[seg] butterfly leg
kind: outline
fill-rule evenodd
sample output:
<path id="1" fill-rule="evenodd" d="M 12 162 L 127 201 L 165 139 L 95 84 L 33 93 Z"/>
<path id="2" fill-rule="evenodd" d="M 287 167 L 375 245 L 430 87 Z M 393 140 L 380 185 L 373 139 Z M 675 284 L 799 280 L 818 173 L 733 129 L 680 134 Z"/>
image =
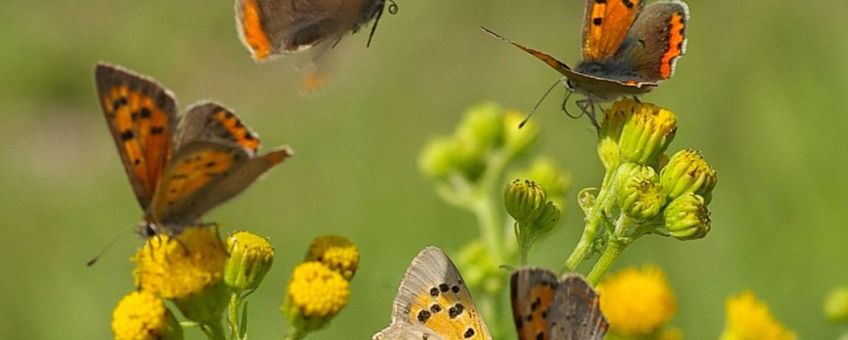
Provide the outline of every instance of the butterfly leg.
<path id="1" fill-rule="evenodd" d="M 567 91 L 564 99 L 561 106 L 561 110 L 570 118 L 575 119 L 579 119 L 582 115 L 582 113 L 578 115 L 574 115 L 570 113 L 570 112 L 567 108 L 567 104 L 571 96 L 574 92 L 574 91 L 567 88 Z M 579 99 L 576 103 L 577 103 L 579 107 Z"/>
<path id="2" fill-rule="evenodd" d="M 598 123 L 596 118 L 595 103 L 590 96 L 586 98 L 578 100 L 575 103 L 581 111 L 581 115 L 586 115 L 590 120 L 593 125 L 597 131 L 600 131 L 600 126 Z"/>

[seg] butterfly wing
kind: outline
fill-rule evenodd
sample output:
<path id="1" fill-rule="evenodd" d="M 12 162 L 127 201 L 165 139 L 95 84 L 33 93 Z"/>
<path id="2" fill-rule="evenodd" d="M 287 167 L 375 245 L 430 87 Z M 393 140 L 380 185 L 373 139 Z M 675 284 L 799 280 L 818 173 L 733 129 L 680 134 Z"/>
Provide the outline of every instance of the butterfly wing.
<path id="1" fill-rule="evenodd" d="M 434 247 L 427 247 L 414 258 L 403 279 L 394 302 L 391 325 L 374 336 L 375 339 L 395 339 L 392 335 L 403 335 L 402 339 L 429 339 L 434 335 L 447 339 L 491 339 L 489 332 L 474 304 L 469 291 L 456 267 L 441 249 Z"/>
<path id="2" fill-rule="evenodd" d="M 644 2 L 640 0 L 586 0 L 583 28 L 583 56 L 584 62 L 602 62 L 614 56 L 627 35 L 628 32 L 644 6 Z"/>
<path id="3" fill-rule="evenodd" d="M 626 40 L 616 55 L 615 62 L 634 72 L 637 76 L 645 81 L 654 82 L 670 78 L 673 74 L 677 60 L 685 53 L 686 43 L 685 30 L 689 15 L 688 5 L 680 1 L 654 3 L 646 7 L 634 24 Z"/>
<path id="4" fill-rule="evenodd" d="M 306 49 L 327 40 L 336 40 L 349 31 L 357 31 L 359 27 L 372 19 L 382 11 L 385 0 L 324 0 L 320 1 L 308 0 L 236 0 L 236 19 L 241 39 L 256 60 L 262 60 L 268 57 L 286 52 L 295 52 Z"/>
<path id="5" fill-rule="evenodd" d="M 176 122 L 176 105 L 172 93 L 152 80 L 120 67 L 99 63 L 96 67 L 95 73 L 96 83 L 100 104 L 136 196 L 143 209 L 147 209 L 152 199 L 157 183 L 172 152 L 172 139 Z"/>
<path id="6" fill-rule="evenodd" d="M 583 278 L 577 275 L 566 275 L 560 282 L 557 290 L 554 303 L 549 316 L 551 339 L 574 340 L 602 340 L 608 329 L 608 324 L 600 309 L 599 295 Z"/>
<path id="7" fill-rule="evenodd" d="M 550 309 L 554 302 L 557 291 L 558 283 L 556 275 L 547 270 L 535 268 L 522 268 L 513 273 L 511 277 L 511 300 L 514 319 L 519 340 L 547 340 L 551 339 L 549 320 Z"/>
<path id="8" fill-rule="evenodd" d="M 230 110 L 216 103 L 210 102 L 202 102 L 191 106 L 181 120 L 177 140 L 176 150 L 194 141 L 201 140 L 211 141 L 222 140 L 239 145 L 251 156 L 256 155 L 260 146 L 260 140 L 257 135 L 244 125 L 237 115 Z"/>
<path id="9" fill-rule="evenodd" d="M 574 74 L 574 73 L 569 66 L 546 53 L 530 48 L 504 37 L 485 27 L 480 27 L 486 32 L 496 38 L 506 42 L 526 52 L 545 63 L 556 70 L 564 76 L 568 76 Z"/>

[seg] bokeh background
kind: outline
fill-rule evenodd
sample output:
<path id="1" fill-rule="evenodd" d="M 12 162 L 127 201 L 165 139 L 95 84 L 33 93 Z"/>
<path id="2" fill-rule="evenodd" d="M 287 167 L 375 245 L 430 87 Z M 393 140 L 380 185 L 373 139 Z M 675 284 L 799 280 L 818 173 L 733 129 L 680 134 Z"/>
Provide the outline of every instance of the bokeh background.
<path id="1" fill-rule="evenodd" d="M 453 254 L 477 233 L 474 217 L 444 204 L 417 169 L 417 154 L 432 136 L 450 133 L 467 107 L 488 99 L 526 111 L 558 76 L 545 65 L 478 30 L 481 24 L 573 63 L 578 61 L 583 0 L 509 1 L 433 1 L 399 0 L 400 14 L 384 16 L 371 48 L 366 48 L 366 33 L 347 37 L 334 52 L 338 61 L 332 82 L 317 93 L 301 95 L 300 77 L 285 59 L 256 65 L 236 37 L 232 1 L 130 1 L 122 0 L 32 1 L 0 0 L 0 253 L 0 339 L 109 339 L 111 311 L 121 296 L 133 289 L 129 257 L 142 241 L 128 234 L 141 215 L 96 101 L 93 78 L 94 63 L 103 59 L 154 77 L 176 93 L 181 107 L 202 99 L 215 99 L 236 110 L 263 138 L 264 146 L 291 144 L 298 154 L 238 198 L 216 209 L 207 219 L 221 223 L 225 232 L 243 227 L 270 237 L 278 252 L 275 266 L 250 302 L 250 332 L 253 339 L 279 338 L 286 326 L 278 311 L 290 271 L 315 235 L 344 234 L 362 247 L 361 269 L 354 280 L 351 303 L 326 331 L 315 334 L 314 339 L 365 339 L 388 323 L 393 295 L 409 260 L 424 246 L 435 244 Z M 827 290 L 848 281 L 845 260 L 848 255 L 846 150 L 848 125 L 848 3 L 841 1 L 691 1 L 688 54 L 679 62 L 676 77 L 642 99 L 671 108 L 681 119 L 673 150 L 688 147 L 700 149 L 720 174 L 712 206 L 713 230 L 706 239 L 689 243 L 652 237 L 630 247 L 617 267 L 655 263 L 665 270 L 678 298 L 679 312 L 673 321 L 689 339 L 713 339 L 722 331 L 726 296 L 751 288 L 770 305 L 775 315 L 805 339 L 833 339 L 847 327 L 827 323 L 820 309 Z M 602 173 L 588 121 L 567 119 L 558 111 L 561 89 L 546 102 L 534 119 L 542 126 L 543 140 L 537 152 L 555 157 L 571 171 L 574 189 L 598 185 Z M 571 192 L 565 220 L 531 255 L 532 264 L 558 268 L 575 243 L 582 225 L 574 197 Z M 93 269 L 84 263 L 119 234 L 125 234 Z"/>

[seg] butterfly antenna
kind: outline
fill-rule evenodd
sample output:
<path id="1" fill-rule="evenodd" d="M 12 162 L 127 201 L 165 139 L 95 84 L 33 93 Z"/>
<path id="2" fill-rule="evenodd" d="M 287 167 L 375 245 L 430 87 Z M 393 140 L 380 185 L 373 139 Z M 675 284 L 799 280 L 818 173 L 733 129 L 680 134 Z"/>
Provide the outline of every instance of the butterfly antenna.
<path id="1" fill-rule="evenodd" d="M 86 266 L 90 267 L 97 263 L 98 260 L 122 237 L 126 235 L 125 233 L 121 233 L 117 235 L 106 244 L 97 255 L 88 261 L 86 262 Z"/>
<path id="2" fill-rule="evenodd" d="M 519 129 L 523 128 L 524 125 L 528 122 L 531 117 L 538 109 L 544 100 L 552 91 L 557 85 L 560 81 L 559 80 L 555 81 L 533 107 L 533 108 L 527 115 L 520 123 L 518 126 Z"/>
<path id="3" fill-rule="evenodd" d="M 372 28 L 369 35 L 368 41 L 366 47 L 370 47 L 372 41 L 378 25 L 383 14 L 385 9 L 385 3 L 383 3 L 377 12 Z M 398 13 L 398 6 L 393 0 L 389 0 L 388 11 L 392 16 Z"/>

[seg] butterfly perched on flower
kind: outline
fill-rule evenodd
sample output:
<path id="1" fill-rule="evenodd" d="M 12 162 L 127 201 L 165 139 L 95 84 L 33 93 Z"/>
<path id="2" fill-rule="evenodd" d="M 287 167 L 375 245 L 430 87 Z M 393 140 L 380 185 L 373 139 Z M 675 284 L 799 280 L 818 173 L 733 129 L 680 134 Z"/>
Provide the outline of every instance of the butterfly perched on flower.
<path id="1" fill-rule="evenodd" d="M 488 29 L 482 28 L 488 33 L 521 49 L 547 64 L 564 76 L 562 82 L 570 92 L 578 92 L 588 97 L 576 103 L 585 111 L 591 110 L 596 102 L 613 100 L 621 96 L 643 94 L 658 86 L 660 81 L 668 79 L 673 75 L 677 61 L 686 51 L 685 29 L 689 18 L 689 9 L 685 2 L 678 0 L 658 1 L 646 7 L 643 0 L 586 0 L 586 4 L 583 24 L 582 61 L 573 68 L 547 54 L 512 41 Z"/>
<path id="2" fill-rule="evenodd" d="M 177 129 L 176 102 L 172 93 L 151 79 L 120 67 L 100 63 L 96 66 L 95 77 L 100 104 L 134 192 L 144 212 L 144 220 L 140 227 L 142 235 L 152 236 L 161 233 L 176 235 L 186 226 L 195 225 L 204 213 L 241 192 L 264 173 L 294 154 L 286 145 L 259 156 L 260 141 L 255 133 L 251 132 L 231 110 L 212 102 L 202 102 L 191 106 L 181 118 Z"/>

